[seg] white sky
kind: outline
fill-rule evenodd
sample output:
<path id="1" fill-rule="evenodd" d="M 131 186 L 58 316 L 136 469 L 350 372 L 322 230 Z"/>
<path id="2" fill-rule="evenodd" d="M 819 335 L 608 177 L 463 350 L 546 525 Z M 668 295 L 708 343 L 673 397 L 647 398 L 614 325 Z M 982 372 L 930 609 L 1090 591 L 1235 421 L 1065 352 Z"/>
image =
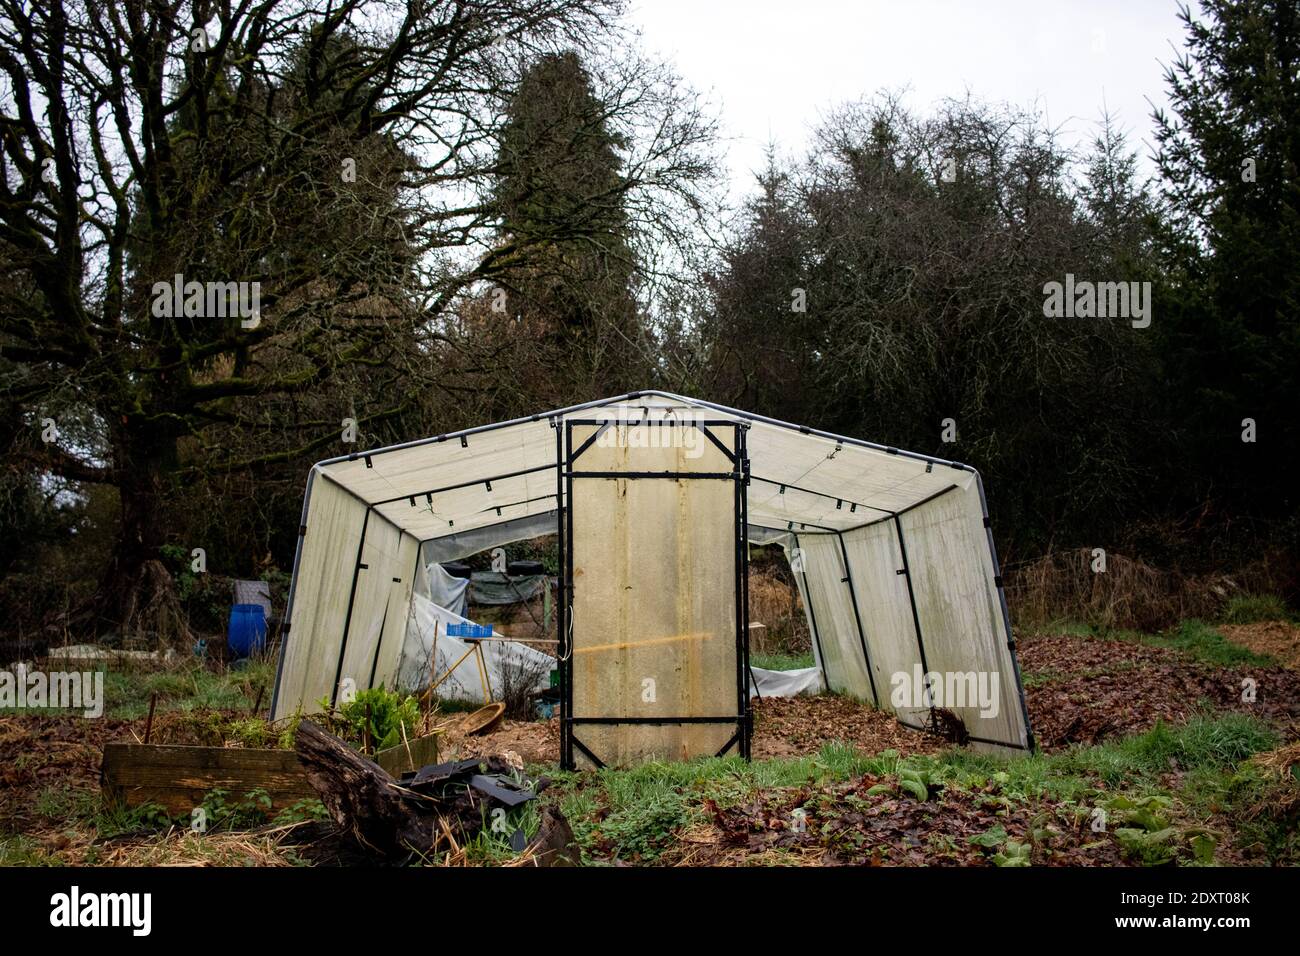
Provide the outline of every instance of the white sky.
<path id="1" fill-rule="evenodd" d="M 860 0 L 635 0 L 630 20 L 642 30 L 646 49 L 669 61 L 699 91 L 709 94 L 723 123 L 733 200 L 750 191 L 768 140 L 775 140 L 783 154 L 801 156 L 819 119 L 829 107 L 883 90 L 908 89 L 907 104 L 921 113 L 946 96 L 963 97 L 968 88 L 979 99 L 1040 107 L 1053 127 L 1062 127 L 1063 142 L 1072 145 L 1090 140 L 1104 103 L 1145 159 L 1151 141 L 1150 102 L 1166 105 L 1161 63 L 1169 63 L 1184 39 L 1172 0 Z"/>

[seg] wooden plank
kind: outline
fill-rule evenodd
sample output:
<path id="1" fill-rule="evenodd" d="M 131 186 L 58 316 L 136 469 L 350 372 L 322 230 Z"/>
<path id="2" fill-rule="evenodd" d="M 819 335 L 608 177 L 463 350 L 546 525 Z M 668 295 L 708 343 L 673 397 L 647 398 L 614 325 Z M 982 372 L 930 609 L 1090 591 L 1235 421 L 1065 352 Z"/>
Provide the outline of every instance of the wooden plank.
<path id="1" fill-rule="evenodd" d="M 409 757 L 405 743 L 379 752 L 374 760 L 393 777 L 400 777 L 403 773 L 416 771 L 425 766 L 438 763 L 438 732 L 410 740 L 410 752 Z"/>
<path id="2" fill-rule="evenodd" d="M 185 816 L 202 803 L 207 794 L 214 789 L 227 790 L 230 802 L 243 800 L 248 792 L 261 789 L 270 797 L 273 810 L 280 810 L 300 800 L 317 797 L 295 752 L 283 750 L 110 743 L 105 745 L 101 774 L 102 789 L 110 799 L 134 808 L 149 803 L 161 806 L 172 816 Z"/>

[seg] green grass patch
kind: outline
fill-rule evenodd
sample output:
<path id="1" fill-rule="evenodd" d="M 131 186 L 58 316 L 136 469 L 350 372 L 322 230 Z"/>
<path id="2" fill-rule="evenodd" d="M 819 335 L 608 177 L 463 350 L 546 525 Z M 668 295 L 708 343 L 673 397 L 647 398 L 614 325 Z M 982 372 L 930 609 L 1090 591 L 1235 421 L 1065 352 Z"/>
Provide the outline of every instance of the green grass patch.
<path id="1" fill-rule="evenodd" d="M 58 858 L 47 852 L 39 842 L 22 834 L 0 834 L 0 867 L 35 866 L 58 866 L 63 864 Z"/>
<path id="2" fill-rule="evenodd" d="M 1121 641 L 1181 651 L 1203 662 L 1217 666 L 1274 666 L 1278 662 L 1267 656 L 1258 654 L 1228 640 L 1210 624 L 1196 619 L 1182 621 L 1176 628 L 1154 635 L 1136 631 L 1120 629 L 1109 630 L 1078 623 L 1056 625 L 1043 633 Z M 1054 678 L 1047 671 L 1037 677 L 1040 682 L 1047 682 Z"/>
<path id="3" fill-rule="evenodd" d="M 834 783 L 865 775 L 889 776 L 911 771 L 964 788 L 978 788 L 993 782 L 1006 800 L 1029 800 L 1043 797 L 1078 802 L 1105 788 L 1159 789 L 1158 776 L 1173 769 L 1223 774 L 1253 754 L 1275 746 L 1278 738 L 1266 724 L 1250 715 L 1228 714 L 1219 717 L 1197 716 L 1183 726 L 1159 725 L 1146 733 L 1091 747 L 1079 747 L 1055 754 L 1008 758 L 956 748 L 934 755 L 900 756 L 891 749 L 871 756 L 846 743 L 828 742 L 816 755 L 745 763 L 737 757 L 703 759 L 685 763 L 651 763 L 625 770 L 605 769 L 593 774 L 558 773 L 556 786 L 562 809 L 586 849 L 604 840 L 614 845 L 614 856 L 652 861 L 665 846 L 674 828 L 693 822 L 694 809 L 707 798 L 723 806 L 740 804 L 759 790 Z"/>
<path id="4" fill-rule="evenodd" d="M 105 674 L 106 716 L 124 719 L 135 719 L 147 715 L 151 697 L 157 693 L 159 709 L 180 711 L 237 709 L 252 710 L 260 689 L 263 705 L 269 704 L 276 663 L 269 658 L 250 661 L 239 669 L 214 667 L 200 660 L 188 661 L 166 670 L 108 670 Z"/>
<path id="5" fill-rule="evenodd" d="M 1229 641 L 1209 624 L 1198 620 L 1183 621 L 1175 630 L 1153 636 L 1141 635 L 1138 640 L 1151 646 L 1172 648 L 1186 652 L 1200 660 L 1218 666 L 1228 667 L 1241 665 L 1252 666 L 1272 666 L 1277 663 L 1270 657 L 1259 654 Z"/>
<path id="6" fill-rule="evenodd" d="M 1285 603 L 1278 595 L 1265 594 L 1261 595 L 1236 595 L 1229 600 L 1223 614 L 1223 622 L 1230 624 L 1248 624 L 1264 621 L 1289 620 L 1291 616 Z"/>
<path id="7" fill-rule="evenodd" d="M 766 670 L 785 671 L 807 668 L 815 666 L 814 654 L 811 651 L 796 655 L 786 654 L 750 654 L 750 666 Z"/>

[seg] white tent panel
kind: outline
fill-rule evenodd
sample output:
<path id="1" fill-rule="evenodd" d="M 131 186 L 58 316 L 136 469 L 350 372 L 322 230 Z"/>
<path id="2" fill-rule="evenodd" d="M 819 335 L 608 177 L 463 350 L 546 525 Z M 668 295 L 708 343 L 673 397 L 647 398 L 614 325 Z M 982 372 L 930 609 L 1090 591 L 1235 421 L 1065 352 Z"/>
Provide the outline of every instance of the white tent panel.
<path id="1" fill-rule="evenodd" d="M 900 517 L 929 670 L 949 675 L 972 674 L 974 683 L 962 682 L 963 707 L 946 698 L 941 704 L 959 715 L 972 737 L 999 744 L 1027 746 L 1027 731 L 1021 706 L 1016 665 L 1010 651 L 983 522 L 983 510 L 976 487 L 937 497 Z M 983 689 L 990 692 L 990 706 L 982 710 L 977 703 Z M 992 695 L 994 676 L 997 682 L 996 695 Z"/>
<path id="2" fill-rule="evenodd" d="M 366 505 L 314 468 L 308 483 L 308 503 L 305 519 L 306 529 L 293 584 L 290 630 L 285 642 L 279 674 L 274 717 L 279 718 L 299 710 L 315 712 L 317 700 L 333 686 L 358 545 L 366 518 Z"/>
<path id="3" fill-rule="evenodd" d="M 359 453 L 354 459 L 326 464 L 330 474 L 361 497 L 373 503 L 422 495 L 432 490 L 518 472 L 530 468 L 553 465 L 555 457 L 554 431 L 546 419 L 466 435 L 464 447 L 457 437 L 416 443 L 381 453 Z"/>
<path id="4" fill-rule="evenodd" d="M 798 535 L 797 546 L 801 550 L 805 571 L 805 586 L 815 622 L 822 656 L 822 664 L 830 689 L 871 703 L 875 700 L 849 591 L 837 537 L 829 534 Z"/>
<path id="5" fill-rule="evenodd" d="M 376 667 L 376 657 L 394 583 L 392 579 L 401 576 L 402 570 L 408 578 L 413 570 L 413 563 L 400 570 L 396 566 L 402 535 L 400 530 L 372 512 L 366 524 L 360 555 L 361 565 L 355 571 L 355 592 L 352 599 L 350 615 L 345 616 L 342 663 L 339 673 L 339 681 L 350 680 L 357 691 L 370 686 L 372 669 Z M 399 611 L 404 615 L 406 608 L 404 604 Z"/>
<path id="6" fill-rule="evenodd" d="M 507 478 L 486 474 L 483 479 L 469 486 L 436 493 L 427 493 L 376 506 L 376 511 L 422 540 L 499 523 L 506 520 L 555 510 L 554 456 L 553 452 L 545 471 Z"/>
<path id="7" fill-rule="evenodd" d="M 420 574 L 417 562 L 421 543 L 410 534 L 402 533 L 399 547 L 390 564 L 392 572 L 383 619 L 382 639 L 376 652 L 369 686 L 394 687 L 406 632 L 408 614 L 416 581 Z"/>
<path id="8" fill-rule="evenodd" d="M 896 674 L 910 679 L 913 665 L 921 661 L 905 576 L 898 574 L 903 564 L 892 519 L 885 519 L 843 534 L 843 539 L 861 612 L 881 709 L 894 713 L 905 722 L 917 727 L 925 721 L 927 712 L 921 707 L 895 706 L 894 691 Z"/>

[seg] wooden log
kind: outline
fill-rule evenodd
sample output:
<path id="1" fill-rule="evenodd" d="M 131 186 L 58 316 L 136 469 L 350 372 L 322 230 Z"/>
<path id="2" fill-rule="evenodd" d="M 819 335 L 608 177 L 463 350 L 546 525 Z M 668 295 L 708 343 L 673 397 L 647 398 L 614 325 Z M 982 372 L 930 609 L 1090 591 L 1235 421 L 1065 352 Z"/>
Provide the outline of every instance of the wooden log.
<path id="1" fill-rule="evenodd" d="M 439 838 L 440 828 L 434 802 L 402 788 L 386 771 L 310 721 L 303 720 L 298 727 L 296 750 L 310 783 L 335 821 L 351 832 L 358 841 L 387 856 L 432 850 Z"/>
<path id="2" fill-rule="evenodd" d="M 101 786 L 107 797 L 128 807 L 156 804 L 173 817 L 187 816 L 214 789 L 227 790 L 232 800 L 242 800 L 247 793 L 256 790 L 266 791 L 271 800 L 273 811 L 316 796 L 294 752 L 287 750 L 109 743 L 105 745 L 101 773 Z"/>

